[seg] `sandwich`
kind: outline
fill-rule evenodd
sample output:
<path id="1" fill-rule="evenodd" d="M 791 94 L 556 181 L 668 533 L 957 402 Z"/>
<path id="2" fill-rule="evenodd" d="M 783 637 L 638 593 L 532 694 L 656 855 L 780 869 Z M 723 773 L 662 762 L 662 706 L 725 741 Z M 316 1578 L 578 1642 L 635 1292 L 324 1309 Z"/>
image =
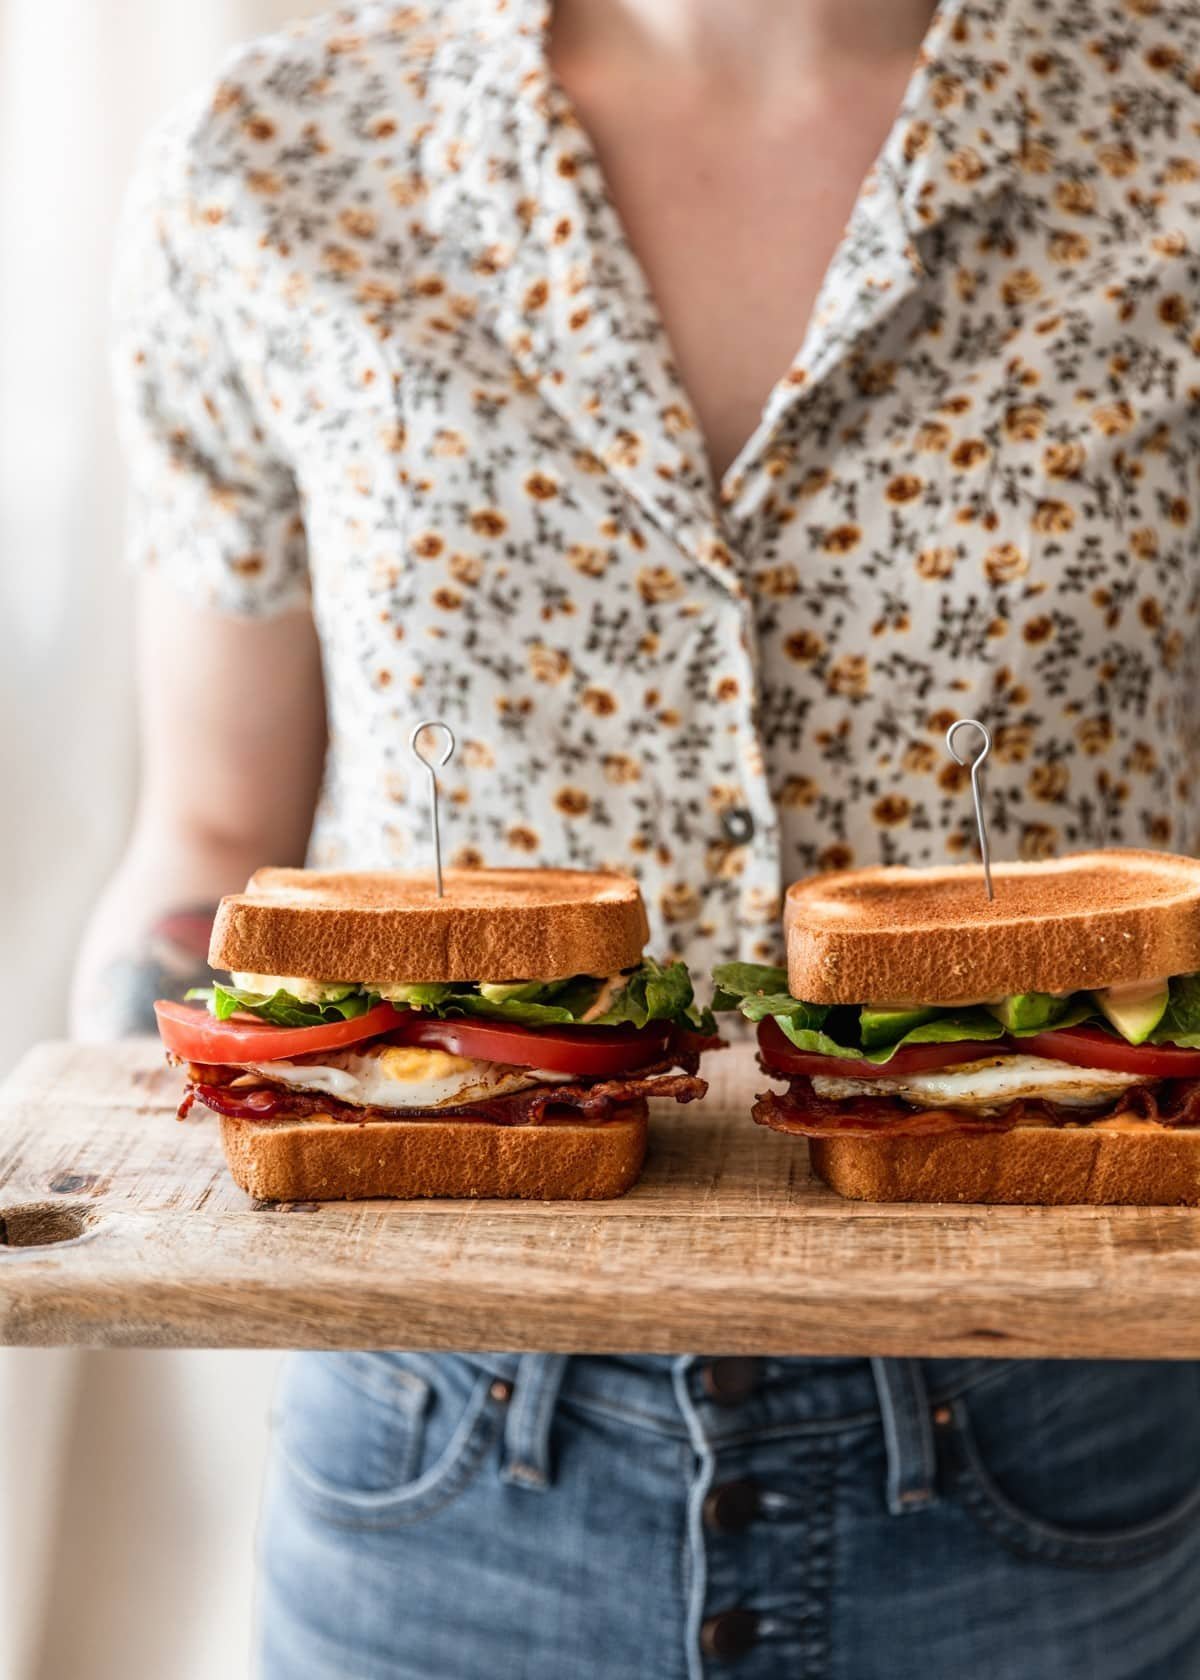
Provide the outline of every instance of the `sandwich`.
<path id="1" fill-rule="evenodd" d="M 687 967 L 643 956 L 649 929 L 637 884 L 617 874 L 535 869 L 446 871 L 444 897 L 436 897 L 431 875 L 266 868 L 255 873 L 245 893 L 223 899 L 213 924 L 209 961 L 230 978 L 156 1009 L 161 1039 L 187 1080 L 181 1118 L 197 1102 L 218 1115 L 227 1160 L 237 1184 L 258 1199 L 296 1201 L 386 1196 L 588 1198 L 620 1195 L 636 1182 L 646 1153 L 649 1097 L 689 1102 L 706 1092 L 697 1072 L 700 1052 L 715 1044 L 711 1016 L 696 1010 Z"/>
<path id="2" fill-rule="evenodd" d="M 790 887 L 785 903 L 786 968 L 731 963 L 715 970 L 715 1010 L 735 1010 L 757 1026 L 760 1066 L 783 1086 L 757 1096 L 752 1115 L 761 1125 L 809 1139 L 811 1166 L 833 1189 L 848 1197 L 884 1202 L 1200 1204 L 1200 862 L 1180 856 L 1114 848 L 1045 862 L 994 864 L 995 901 L 988 902 L 976 868 L 877 868 L 813 878 Z"/>

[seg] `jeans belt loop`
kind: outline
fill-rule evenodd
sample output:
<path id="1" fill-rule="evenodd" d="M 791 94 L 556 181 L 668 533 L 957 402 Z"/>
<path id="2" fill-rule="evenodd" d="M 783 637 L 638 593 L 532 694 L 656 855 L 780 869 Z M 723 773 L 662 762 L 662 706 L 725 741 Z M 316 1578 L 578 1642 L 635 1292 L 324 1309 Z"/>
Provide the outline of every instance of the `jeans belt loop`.
<path id="1" fill-rule="evenodd" d="M 886 1494 L 888 1510 L 894 1515 L 906 1515 L 926 1508 L 937 1500 L 937 1462 L 925 1376 L 919 1359 L 871 1359 L 879 1399 L 887 1460 Z"/>
<path id="2" fill-rule="evenodd" d="M 513 1485 L 530 1489 L 544 1489 L 551 1484 L 550 1437 L 554 1410 L 567 1368 L 568 1356 L 553 1354 L 522 1354 L 518 1360 L 513 1392 L 505 1419 L 503 1480 Z"/>

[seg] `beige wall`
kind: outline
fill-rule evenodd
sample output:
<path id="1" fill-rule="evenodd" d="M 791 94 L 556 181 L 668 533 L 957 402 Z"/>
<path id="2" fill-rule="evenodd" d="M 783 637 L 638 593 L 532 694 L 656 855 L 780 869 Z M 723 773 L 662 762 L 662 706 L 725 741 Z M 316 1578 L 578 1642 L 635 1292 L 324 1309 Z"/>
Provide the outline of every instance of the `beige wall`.
<path id="1" fill-rule="evenodd" d="M 5 724 L 0 736 L 0 1074 L 30 1040 L 62 1032 L 65 980 L 80 922 L 118 849 L 128 821 L 135 768 L 129 676 L 129 591 L 119 563 L 123 486 L 110 413 L 106 348 L 112 225 L 141 131 L 213 68 L 229 43 L 323 8 L 306 0 L 0 0 L 0 704 Z M 72 1354 L 4 1352 L 0 1356 L 0 1672 L 4 1680 L 223 1679 L 247 1673 L 251 1544 L 275 1356 L 231 1354 Z"/>

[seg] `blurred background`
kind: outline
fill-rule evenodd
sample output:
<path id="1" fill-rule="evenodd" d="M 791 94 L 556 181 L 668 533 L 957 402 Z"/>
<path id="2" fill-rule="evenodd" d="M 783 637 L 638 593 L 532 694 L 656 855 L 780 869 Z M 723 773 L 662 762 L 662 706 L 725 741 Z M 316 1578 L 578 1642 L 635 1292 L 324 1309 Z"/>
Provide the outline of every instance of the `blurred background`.
<path id="1" fill-rule="evenodd" d="M 0 700 L 4 722 L 0 760 L 5 808 L 0 834 L 0 1078 L 31 1041 L 62 1034 L 72 950 L 89 906 L 116 857 L 131 815 L 135 760 L 130 661 L 130 592 L 120 556 L 125 483 L 114 434 L 107 364 L 109 281 L 115 220 L 141 135 L 170 106 L 211 75 L 230 44 L 328 7 L 298 0 L 0 0 Z M 253 1532 L 276 1356 L 234 1353 L 0 1353 L 0 1680 L 225 1680 L 248 1672 Z"/>

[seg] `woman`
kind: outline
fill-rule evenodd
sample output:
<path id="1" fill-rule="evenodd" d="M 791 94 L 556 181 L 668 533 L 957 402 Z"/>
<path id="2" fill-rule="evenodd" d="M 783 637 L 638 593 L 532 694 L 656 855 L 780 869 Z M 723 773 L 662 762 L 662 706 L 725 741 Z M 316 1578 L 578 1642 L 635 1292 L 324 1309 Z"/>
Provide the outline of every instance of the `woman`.
<path id="1" fill-rule="evenodd" d="M 371 5 L 252 47 L 157 141 L 130 216 L 120 351 L 143 582 L 144 798 L 131 849 L 96 918 L 81 967 L 78 1016 L 86 1031 L 142 1026 L 146 999 L 180 983 L 201 908 L 264 860 L 400 866 L 426 861 L 427 837 L 405 741 L 415 716 L 446 716 L 460 735 L 446 839 L 455 861 L 625 864 L 642 877 L 658 940 L 692 962 L 775 952 L 781 882 L 818 868 L 968 855 L 969 804 L 939 741 L 954 716 L 985 717 L 997 743 L 988 794 L 996 850 L 1029 856 L 1121 841 L 1196 849 L 1200 810 L 1192 784 L 1200 367 L 1193 319 L 1200 196 L 1189 110 L 1200 69 L 1195 10 L 1158 0 L 885 0 L 560 0 L 437 0 L 426 6 Z M 262 1656 L 266 1676 L 700 1676 L 737 1657 L 740 1674 L 1174 1680 L 1200 1666 L 1200 1383 L 1192 1365 L 363 1356 L 302 1356 L 286 1380 L 263 1533 Z"/>

